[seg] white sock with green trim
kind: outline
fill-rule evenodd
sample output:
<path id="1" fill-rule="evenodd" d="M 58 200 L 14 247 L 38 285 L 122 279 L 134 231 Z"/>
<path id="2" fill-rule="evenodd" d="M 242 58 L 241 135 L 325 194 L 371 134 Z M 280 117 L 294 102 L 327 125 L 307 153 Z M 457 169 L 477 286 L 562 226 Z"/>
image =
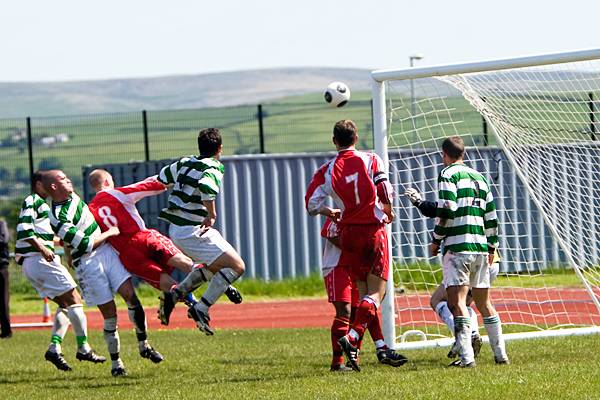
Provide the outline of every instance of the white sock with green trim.
<path id="1" fill-rule="evenodd" d="M 475 361 L 474 354 L 471 342 L 471 338 L 470 317 L 461 316 L 457 316 L 454 318 L 455 328 L 455 339 L 459 346 L 459 353 L 461 361 L 464 365 L 470 364 Z"/>
<path id="2" fill-rule="evenodd" d="M 73 330 L 76 336 L 78 347 L 78 351 L 82 353 L 87 353 L 92 350 L 87 341 L 87 319 L 83 309 L 83 304 L 75 304 L 67 307 L 67 314 L 73 328 Z"/>
<path id="3" fill-rule="evenodd" d="M 440 301 L 436 306 L 435 310 L 437 314 L 447 326 L 450 332 L 454 333 L 455 329 L 454 322 L 454 318 L 452 313 L 449 309 L 446 301 Z"/>
<path id="4" fill-rule="evenodd" d="M 495 358 L 497 361 L 501 361 L 508 360 L 505 347 L 505 343 L 502 334 L 502 328 L 500 319 L 498 315 L 494 315 L 483 319 L 484 323 L 488 336 L 490 345 L 494 353 Z"/>
<path id="5" fill-rule="evenodd" d="M 472 336 L 479 336 L 479 330 L 478 319 L 477 315 L 472 307 L 468 306 L 467 305 L 467 309 L 468 311 L 470 316 L 471 322 L 470 327 L 471 325 L 471 330 Z"/>
<path id="6" fill-rule="evenodd" d="M 69 326 L 69 320 L 67 316 L 67 310 L 59 307 L 56 312 L 55 316 L 52 330 L 51 335 L 51 342 L 48 348 L 51 351 L 60 354 L 62 351 L 61 345 Z"/>

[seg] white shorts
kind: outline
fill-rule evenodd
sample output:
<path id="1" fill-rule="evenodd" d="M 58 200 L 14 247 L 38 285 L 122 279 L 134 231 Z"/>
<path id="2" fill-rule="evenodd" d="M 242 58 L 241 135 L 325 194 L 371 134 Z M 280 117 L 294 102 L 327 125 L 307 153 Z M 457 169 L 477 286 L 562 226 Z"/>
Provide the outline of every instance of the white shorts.
<path id="1" fill-rule="evenodd" d="M 179 226 L 171 224 L 169 228 L 169 234 L 170 238 L 173 242 L 181 251 L 194 260 L 194 262 L 210 265 L 220 256 L 227 251 L 234 250 L 232 246 L 226 241 L 216 229 L 210 228 L 203 233 L 201 226 Z"/>
<path id="2" fill-rule="evenodd" d="M 455 253 L 448 251 L 443 258 L 443 269 L 444 285 L 446 288 L 452 286 L 469 286 L 473 288 L 490 288 L 490 267 L 489 269 L 487 254 L 461 253 Z"/>
<path id="3" fill-rule="evenodd" d="M 117 253 L 110 244 L 104 243 L 92 252 L 81 257 L 79 266 L 76 269 L 83 297 L 88 306 L 95 306 L 105 304 L 113 300 L 114 296 L 120 286 L 132 276 L 125 269 L 121 262 Z"/>
<path id="4" fill-rule="evenodd" d="M 23 272 L 41 297 L 47 297 L 53 299 L 77 287 L 76 283 L 67 269 L 61 264 L 59 256 L 55 255 L 54 260 L 50 262 L 46 261 L 40 253 L 39 255 L 25 256 L 22 264 Z"/>

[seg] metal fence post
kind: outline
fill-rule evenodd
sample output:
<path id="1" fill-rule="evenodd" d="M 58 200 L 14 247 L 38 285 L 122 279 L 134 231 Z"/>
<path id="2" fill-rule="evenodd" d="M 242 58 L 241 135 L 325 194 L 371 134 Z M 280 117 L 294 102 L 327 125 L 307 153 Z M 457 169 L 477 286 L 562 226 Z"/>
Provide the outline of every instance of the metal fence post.
<path id="1" fill-rule="evenodd" d="M 147 118 L 147 114 L 146 110 L 143 110 L 142 113 L 143 129 L 144 141 L 145 161 L 149 161 L 150 159 L 149 147 L 148 130 Z"/>
<path id="2" fill-rule="evenodd" d="M 483 139 L 483 145 L 488 147 L 489 143 L 488 127 L 487 122 L 485 116 L 482 115 L 482 119 Z"/>
<path id="3" fill-rule="evenodd" d="M 590 128 L 591 138 L 594 142 L 596 139 L 596 131 L 595 112 L 595 108 L 594 97 L 592 92 L 589 92 L 588 94 L 589 102 L 588 102 L 590 113 L 589 111 L 590 123 Z"/>
<path id="4" fill-rule="evenodd" d="M 264 138 L 263 114 L 262 108 L 262 104 L 258 104 L 257 109 L 258 126 L 259 130 L 259 139 L 260 153 L 263 154 L 265 153 Z"/>
<path id="5" fill-rule="evenodd" d="M 29 167 L 30 179 L 31 189 L 32 193 L 34 192 L 33 179 L 34 169 L 33 156 L 32 135 L 31 122 L 31 118 L 27 116 L 26 121 L 27 138 L 28 146 Z"/>

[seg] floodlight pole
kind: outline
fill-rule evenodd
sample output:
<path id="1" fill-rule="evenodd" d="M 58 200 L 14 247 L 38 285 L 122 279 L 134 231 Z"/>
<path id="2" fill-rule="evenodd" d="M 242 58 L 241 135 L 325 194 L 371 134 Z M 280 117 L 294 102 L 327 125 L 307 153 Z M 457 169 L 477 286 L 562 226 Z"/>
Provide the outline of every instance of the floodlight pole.
<path id="1" fill-rule="evenodd" d="M 415 116 L 415 101 L 414 84 L 414 80 L 410 78 L 410 84 L 411 106 L 411 118 L 414 131 L 415 129 L 416 131 Z M 409 64 L 411 68 L 414 66 L 414 61 L 416 60 L 420 60 L 424 58 L 424 55 L 421 53 L 417 53 L 415 54 L 410 56 L 409 59 Z"/>

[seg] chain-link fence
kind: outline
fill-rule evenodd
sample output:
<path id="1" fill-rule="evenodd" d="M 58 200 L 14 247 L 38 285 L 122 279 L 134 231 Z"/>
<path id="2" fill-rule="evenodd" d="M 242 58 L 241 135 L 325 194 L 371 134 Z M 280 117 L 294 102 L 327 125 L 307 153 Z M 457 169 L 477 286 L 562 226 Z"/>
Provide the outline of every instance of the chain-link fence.
<path id="1" fill-rule="evenodd" d="M 357 122 L 361 135 L 360 148 L 372 148 L 373 142 L 370 101 L 355 101 L 341 109 L 332 109 L 321 103 L 302 104 L 294 103 L 265 104 L 256 106 L 245 106 L 182 110 L 149 111 L 72 116 L 13 119 L 0 119 L 0 203 L 16 198 L 23 198 L 30 190 L 30 174 L 37 169 L 62 169 L 71 177 L 77 189 L 81 189 L 81 167 L 86 165 L 164 159 L 197 153 L 196 139 L 198 130 L 207 127 L 217 127 L 222 130 L 224 145 L 224 155 L 264 153 L 282 153 L 326 151 L 332 150 L 331 135 L 332 123 L 339 119 L 350 118 Z"/>

